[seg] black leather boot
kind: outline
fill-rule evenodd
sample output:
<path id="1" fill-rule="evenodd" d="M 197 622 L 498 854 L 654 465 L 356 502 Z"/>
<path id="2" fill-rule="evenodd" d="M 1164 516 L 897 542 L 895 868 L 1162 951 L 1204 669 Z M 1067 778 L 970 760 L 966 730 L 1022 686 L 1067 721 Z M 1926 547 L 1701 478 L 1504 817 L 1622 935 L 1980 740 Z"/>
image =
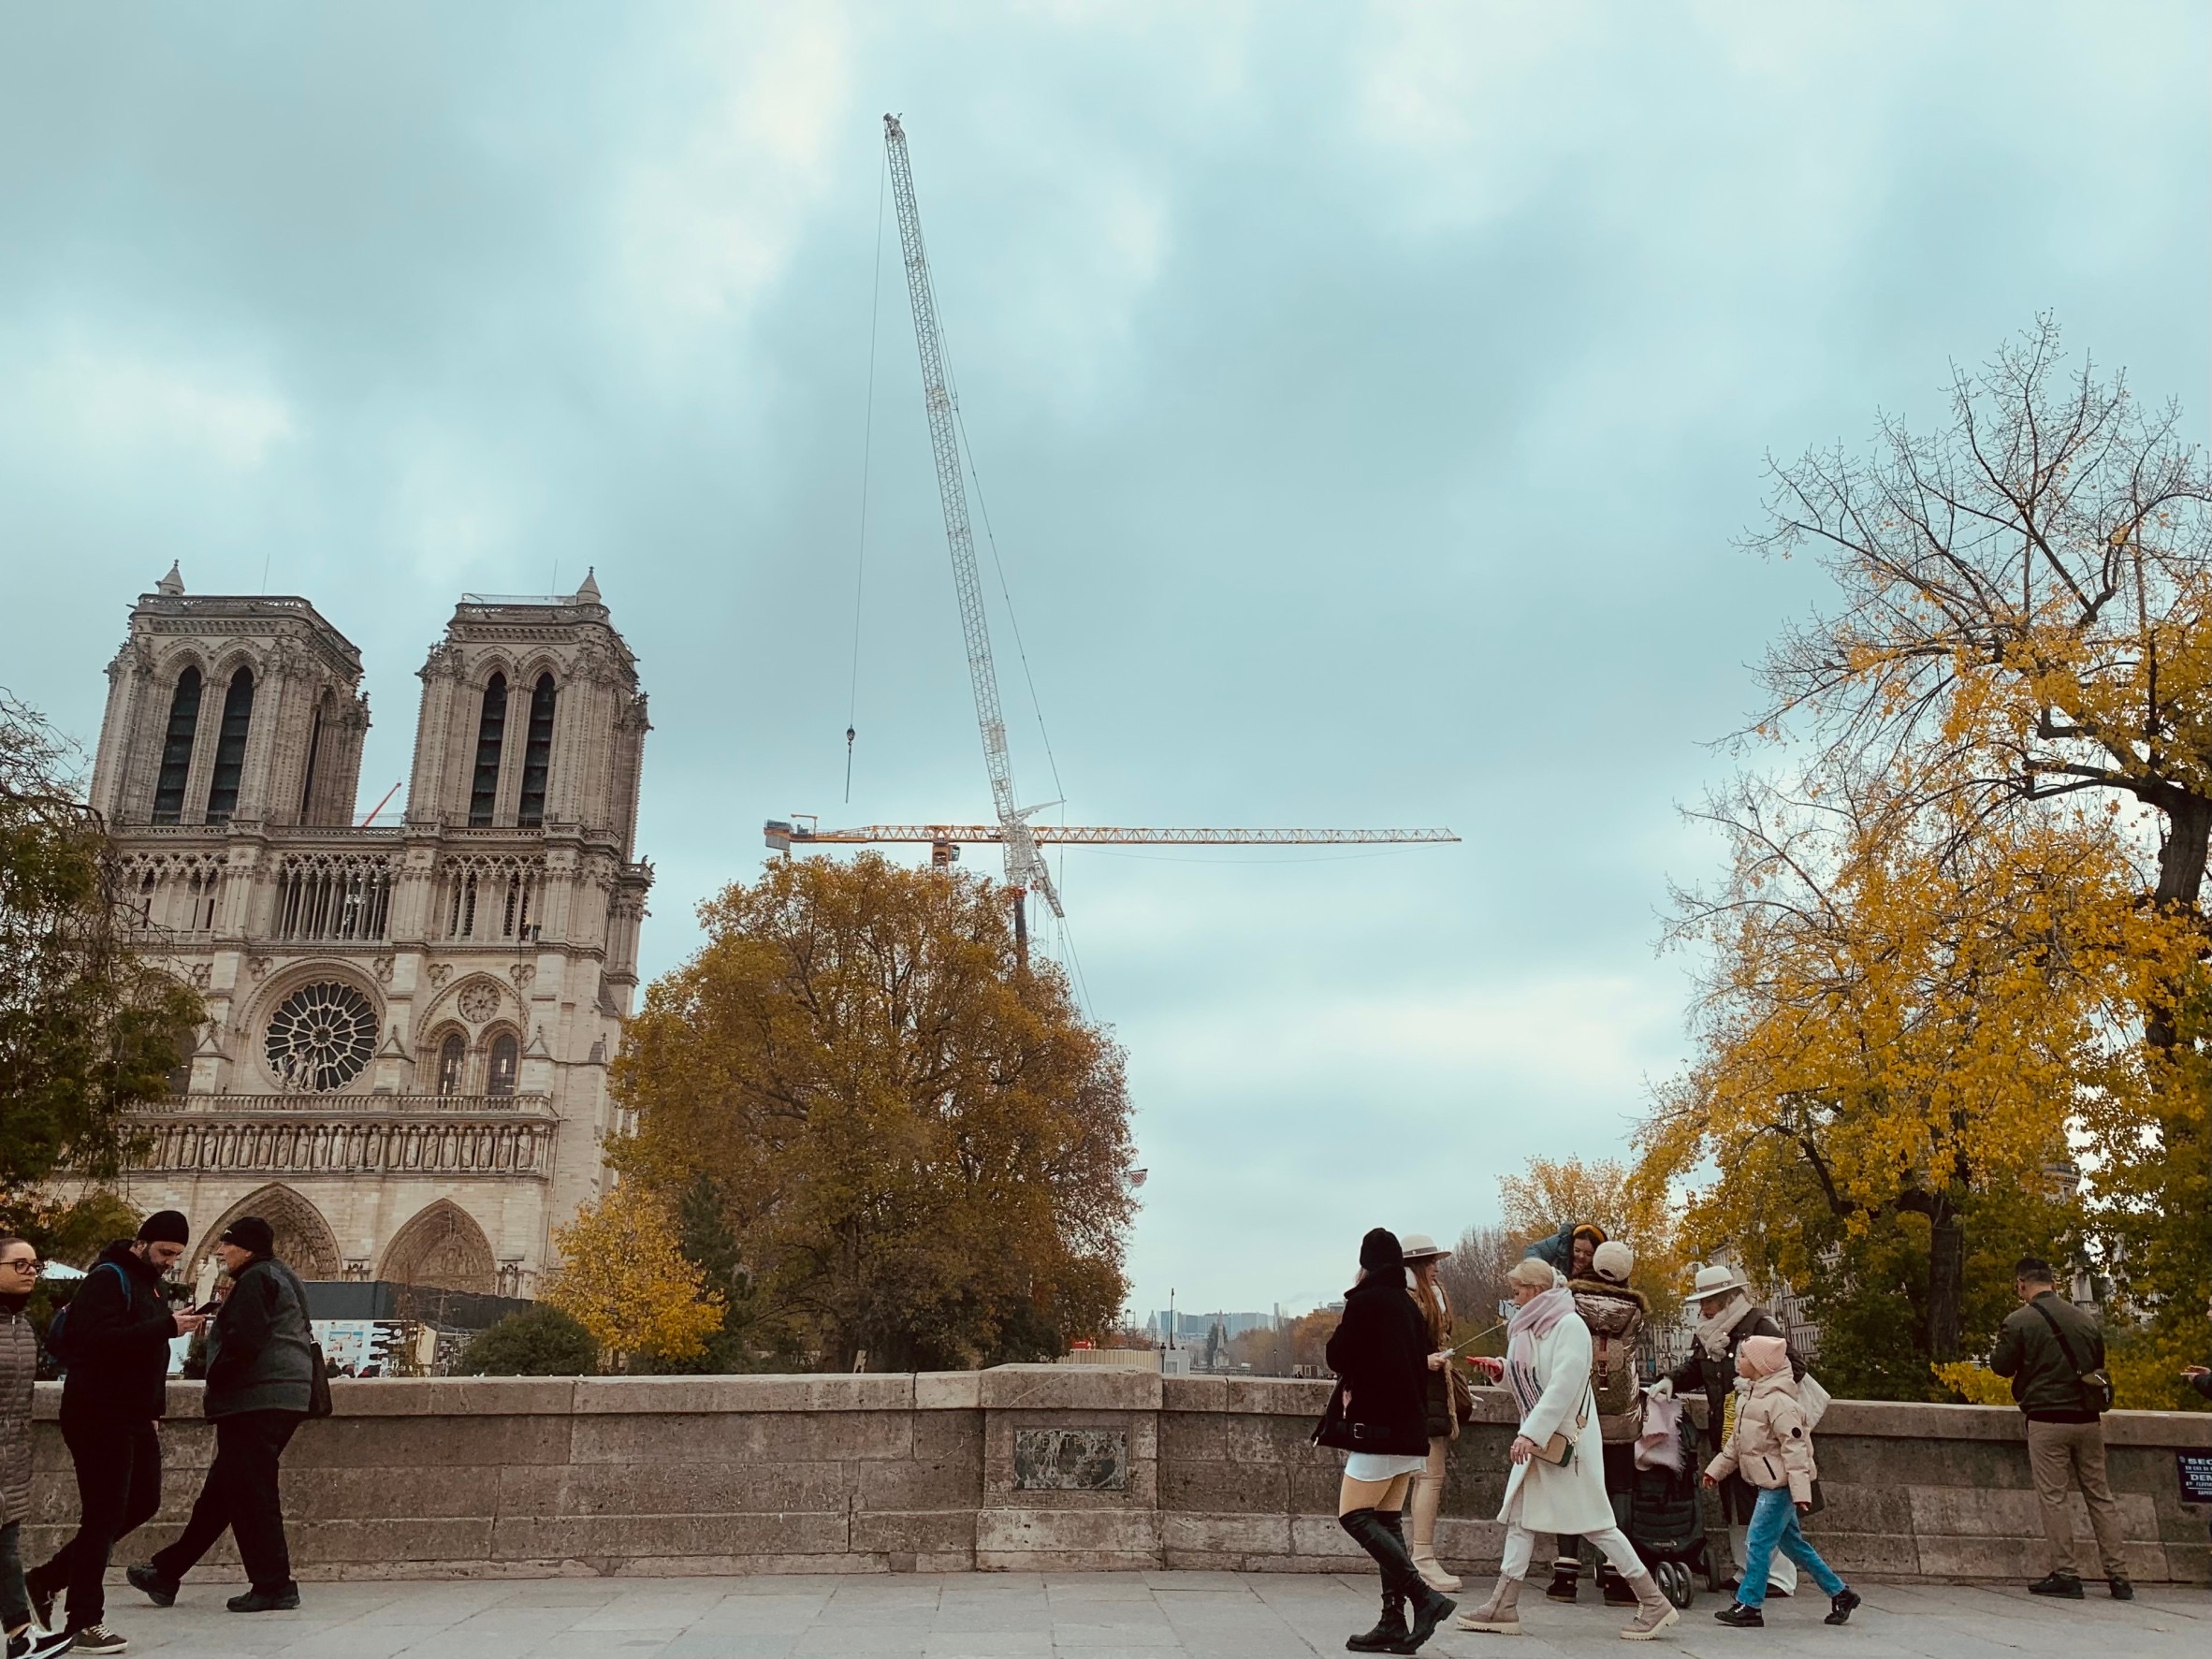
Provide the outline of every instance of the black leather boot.
<path id="1" fill-rule="evenodd" d="M 1404 1595 L 1395 1590 L 1386 1589 L 1382 1594 L 1380 1617 L 1375 1626 L 1368 1632 L 1348 1637 L 1345 1645 L 1348 1651 L 1359 1652 L 1390 1652 L 1408 1637 L 1409 1631 L 1404 1613 L 1405 1602 Z"/>
<path id="2" fill-rule="evenodd" d="M 1431 1589 L 1416 1570 L 1401 1534 L 1398 1515 L 1365 1507 L 1339 1517 L 1340 1525 L 1376 1562 L 1386 1591 L 1394 1590 L 1403 1597 L 1410 1612 L 1410 1627 L 1404 1638 L 1382 1651 L 1403 1655 L 1416 1652 L 1457 1607 L 1454 1601 Z"/>

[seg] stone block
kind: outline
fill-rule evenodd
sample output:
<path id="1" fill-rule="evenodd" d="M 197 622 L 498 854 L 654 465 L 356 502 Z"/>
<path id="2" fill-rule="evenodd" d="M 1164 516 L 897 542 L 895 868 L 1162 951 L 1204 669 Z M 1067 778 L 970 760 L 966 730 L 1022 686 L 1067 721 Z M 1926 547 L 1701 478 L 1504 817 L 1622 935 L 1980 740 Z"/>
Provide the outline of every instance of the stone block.
<path id="1" fill-rule="evenodd" d="M 1912 1578 L 1919 1572 L 1918 1546 L 1909 1531 L 1873 1533 L 1850 1530 L 1821 1531 L 1815 1544 L 1825 1560 L 1847 1578 L 1855 1574 L 1894 1578 Z"/>
<path id="2" fill-rule="evenodd" d="M 323 1564 L 424 1563 L 472 1564 L 490 1561 L 493 1521 L 489 1516 L 430 1518 L 427 1517 L 370 1519 L 325 1518 L 294 1523 L 287 1516 L 287 1535 L 293 1552 L 302 1563 Z"/>
<path id="3" fill-rule="evenodd" d="M 1861 1434 L 1885 1439 L 2012 1443 L 2024 1444 L 2023 1419 L 2016 1409 L 1983 1405 L 1835 1400 L 1823 1418 L 1817 1433 L 1823 1444 L 1830 1437 Z"/>
<path id="4" fill-rule="evenodd" d="M 340 1378 L 331 1385 L 334 1417 L 569 1415 L 574 1408 L 577 1378 L 569 1377 Z"/>
<path id="5" fill-rule="evenodd" d="M 303 1425 L 284 1453 L 286 1467 L 430 1467 L 453 1470 L 503 1466 L 514 1463 L 565 1463 L 570 1458 L 573 1418 L 550 1416 L 334 1418 Z"/>
<path id="6" fill-rule="evenodd" d="M 1089 1413 L 1122 1411 L 1157 1413 L 1161 1407 L 1164 1378 L 1157 1373 L 1120 1367 L 1035 1365 L 1001 1365 L 980 1374 L 982 1406 L 989 1411 L 1061 1411 Z"/>
<path id="7" fill-rule="evenodd" d="M 910 1457 L 914 1414 L 904 1410 L 880 1413 L 857 1412 L 731 1414 L 717 1416 L 580 1415 L 573 1420 L 572 1452 L 575 1462 L 811 1461 Z"/>
<path id="8" fill-rule="evenodd" d="M 1174 1413 L 1217 1415 L 1226 1408 L 1230 1380 L 1224 1376 L 1163 1375 L 1161 1377 L 1161 1410 Z"/>
<path id="9" fill-rule="evenodd" d="M 914 1389 L 912 1374 L 832 1374 L 816 1375 L 635 1376 L 579 1379 L 575 1385 L 575 1410 L 581 1414 L 900 1412 L 913 1407 Z"/>
<path id="10" fill-rule="evenodd" d="M 837 1463 L 701 1461 L 693 1463 L 607 1463 L 577 1464 L 554 1472 L 560 1477 L 549 1492 L 532 1484 L 502 1482 L 500 1514 L 545 1514 L 567 1516 L 701 1515 L 837 1511 L 850 1506 L 852 1465 Z"/>
<path id="11" fill-rule="evenodd" d="M 911 1455 L 915 1460 L 967 1461 L 981 1470 L 984 1441 L 984 1419 L 981 1411 L 949 1411 L 918 1412 L 912 1419 Z"/>
<path id="12" fill-rule="evenodd" d="M 914 1405 L 918 1411 L 979 1410 L 982 1404 L 982 1374 L 977 1372 L 915 1374 L 913 1377 Z"/>
<path id="13" fill-rule="evenodd" d="M 2169 1450 L 2212 1450 L 2212 1413 L 2122 1410 L 2107 1414 L 2102 1420 L 2106 1447 L 2152 1448 Z"/>
<path id="14" fill-rule="evenodd" d="M 2016 1580 L 2039 1576 L 2045 1569 L 2045 1547 L 2039 1531 L 2033 1537 L 1960 1536 L 1922 1535 L 1916 1537 L 1917 1572 L 1922 1576 L 1936 1579 Z M 2151 1581 L 2164 1579 L 2167 1568 L 2162 1546 L 2130 1543 L 2124 1546 L 2131 1575 Z M 2081 1551 L 2081 1564 L 2087 1574 L 2095 1575 L 2099 1570 L 2093 1548 Z"/>
<path id="15" fill-rule="evenodd" d="M 1162 1515 L 1161 1540 L 1171 1567 L 1186 1558 L 1226 1556 L 1241 1560 L 1252 1557 L 1282 1556 L 1289 1551 L 1290 1519 L 1285 1514 L 1216 1513 L 1193 1512 Z"/>
<path id="16" fill-rule="evenodd" d="M 1904 1489 L 1911 1506 L 1912 1529 L 1916 1536 L 1983 1537 L 2042 1539 L 2041 1504 L 2033 1492 L 1928 1487 L 1915 1485 Z M 2157 1539 L 2158 1532 L 2155 1506 L 2147 1495 L 2137 1493 L 2115 1494 L 2121 1515 L 2124 1539 Z M 2076 1537 L 2092 1536 L 2086 1503 L 2076 1493 L 2070 1496 Z"/>
<path id="17" fill-rule="evenodd" d="M 1329 1379 L 1304 1379 L 1231 1376 L 1227 1378 L 1225 1409 L 1230 1413 L 1282 1417 L 1310 1421 L 1318 1420 L 1334 1385 Z"/>
<path id="18" fill-rule="evenodd" d="M 848 1465 L 848 1488 L 857 1477 L 856 1507 L 864 1514 L 960 1508 L 971 1517 L 982 1502 L 980 1459 L 917 1460 L 878 1460 Z"/>
<path id="19" fill-rule="evenodd" d="M 1141 1557 L 1157 1564 L 1160 1547 L 1159 1516 L 1149 1510 L 1071 1509 L 1029 1507 L 987 1508 L 978 1515 L 976 1535 L 978 1560 L 1040 1555 L 1060 1559 Z"/>
<path id="20" fill-rule="evenodd" d="M 850 1545 L 849 1517 L 842 1512 L 707 1515 L 625 1515 L 502 1518 L 493 1524 L 492 1551 L 497 1559 L 569 1559 L 633 1562 L 640 1558 L 733 1557 L 762 1555 L 817 1557 L 844 1555 Z"/>
<path id="21" fill-rule="evenodd" d="M 1291 1517 L 1291 1550 L 1294 1554 L 1323 1559 L 1334 1563 L 1352 1560 L 1366 1562 L 1369 1558 L 1342 1529 L 1334 1517 L 1332 1501 L 1327 1515 L 1295 1514 Z"/>
<path id="22" fill-rule="evenodd" d="M 403 1519 L 488 1518 L 498 1512 L 502 1471 L 471 1473 L 458 1478 L 451 1469 L 410 1466 L 385 1467 L 294 1465 L 286 1460 L 280 1480 L 285 1516 L 305 1521 L 362 1521 Z M 550 1474 L 546 1465 L 516 1465 L 519 1469 Z"/>
<path id="23" fill-rule="evenodd" d="M 1289 1513 L 1289 1472 L 1279 1464 L 1245 1463 L 1221 1460 L 1183 1462 L 1163 1460 L 1157 1477 L 1160 1509 L 1167 1514 L 1185 1512 Z"/>
<path id="24" fill-rule="evenodd" d="M 1227 1419 L 1219 1413 L 1171 1411 L 1161 1413 L 1157 1424 L 1159 1456 L 1167 1462 L 1220 1460 L 1228 1456 Z"/>
<path id="25" fill-rule="evenodd" d="M 967 1566 L 972 1566 L 976 1544 L 977 1512 L 972 1505 L 939 1510 L 912 1510 L 895 1513 L 861 1512 L 851 1518 L 851 1548 L 861 1551 L 962 1556 Z"/>
<path id="26" fill-rule="evenodd" d="M 1825 1508 L 1806 1522 L 1808 1532 L 1909 1535 L 1914 1525 L 1914 1509 L 1909 1489 L 1893 1486 L 1879 1487 L 1843 1483 L 1825 1478 L 1821 1481 Z"/>

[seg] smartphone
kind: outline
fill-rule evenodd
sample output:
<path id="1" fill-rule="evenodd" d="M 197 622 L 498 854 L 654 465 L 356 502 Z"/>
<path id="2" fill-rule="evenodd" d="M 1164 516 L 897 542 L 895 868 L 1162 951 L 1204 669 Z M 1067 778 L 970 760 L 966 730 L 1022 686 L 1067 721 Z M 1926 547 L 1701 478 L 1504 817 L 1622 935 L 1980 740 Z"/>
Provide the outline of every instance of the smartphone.
<path id="1" fill-rule="evenodd" d="M 211 1317 L 220 1312 L 223 1305 L 221 1300 L 210 1300 L 209 1302 L 191 1310 L 193 1313 Z"/>

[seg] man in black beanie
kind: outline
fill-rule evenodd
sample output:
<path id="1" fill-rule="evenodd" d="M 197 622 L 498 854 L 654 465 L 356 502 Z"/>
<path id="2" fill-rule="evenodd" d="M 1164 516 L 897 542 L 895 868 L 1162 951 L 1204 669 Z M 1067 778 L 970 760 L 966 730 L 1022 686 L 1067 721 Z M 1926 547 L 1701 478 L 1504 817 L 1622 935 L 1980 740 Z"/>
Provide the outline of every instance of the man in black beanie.
<path id="1" fill-rule="evenodd" d="M 164 1412 L 171 1338 L 199 1330 L 203 1317 L 188 1310 L 173 1310 L 162 1280 L 183 1256 L 191 1234 L 186 1218 L 167 1209 L 147 1216 L 134 1240 L 116 1240 L 103 1251 L 68 1306 L 61 1358 L 66 1366 L 59 1422 L 75 1466 L 80 1508 L 79 1530 L 52 1558 L 26 1575 L 26 1587 L 41 1623 L 52 1628 L 55 1594 L 66 1586 L 66 1625 L 80 1653 L 120 1653 L 126 1641 L 104 1626 L 104 1578 L 114 1544 L 152 1518 L 160 1504 L 161 1472 L 157 1422 Z"/>

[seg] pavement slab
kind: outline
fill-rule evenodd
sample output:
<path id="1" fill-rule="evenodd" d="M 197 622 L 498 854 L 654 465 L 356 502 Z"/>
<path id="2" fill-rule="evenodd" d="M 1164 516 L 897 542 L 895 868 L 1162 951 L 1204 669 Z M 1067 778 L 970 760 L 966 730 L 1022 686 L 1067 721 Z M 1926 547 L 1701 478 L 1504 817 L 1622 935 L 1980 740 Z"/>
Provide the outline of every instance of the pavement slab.
<path id="1" fill-rule="evenodd" d="M 1271 1659 L 1343 1653 L 1345 1637 L 1374 1622 L 1374 1580 L 1353 1576 L 1156 1572 L 716 1579 L 308 1583 L 298 1612 L 240 1617 L 224 1608 L 230 1586 L 191 1583 L 173 1608 L 153 1608 L 122 1587 L 110 1599 L 109 1623 L 130 1638 L 129 1653 L 264 1659 Z M 1841 1630 L 1821 1623 L 1826 1604 L 1812 1596 L 1770 1604 L 1764 1632 L 1736 1632 L 1712 1623 L 1720 1599 L 1705 1594 L 1653 1647 L 1699 1659 L 2204 1659 L 2212 1637 L 2212 1591 L 2147 1587 L 2132 1604 L 2094 1595 L 2080 1605 L 2035 1600 L 2019 1589 L 1870 1582 L 1859 1585 L 1867 1605 Z M 1423 1652 L 1445 1659 L 1621 1659 L 1622 1610 L 1592 1603 L 1564 1607 L 1524 1596 L 1521 1638 L 1442 1630 Z"/>

